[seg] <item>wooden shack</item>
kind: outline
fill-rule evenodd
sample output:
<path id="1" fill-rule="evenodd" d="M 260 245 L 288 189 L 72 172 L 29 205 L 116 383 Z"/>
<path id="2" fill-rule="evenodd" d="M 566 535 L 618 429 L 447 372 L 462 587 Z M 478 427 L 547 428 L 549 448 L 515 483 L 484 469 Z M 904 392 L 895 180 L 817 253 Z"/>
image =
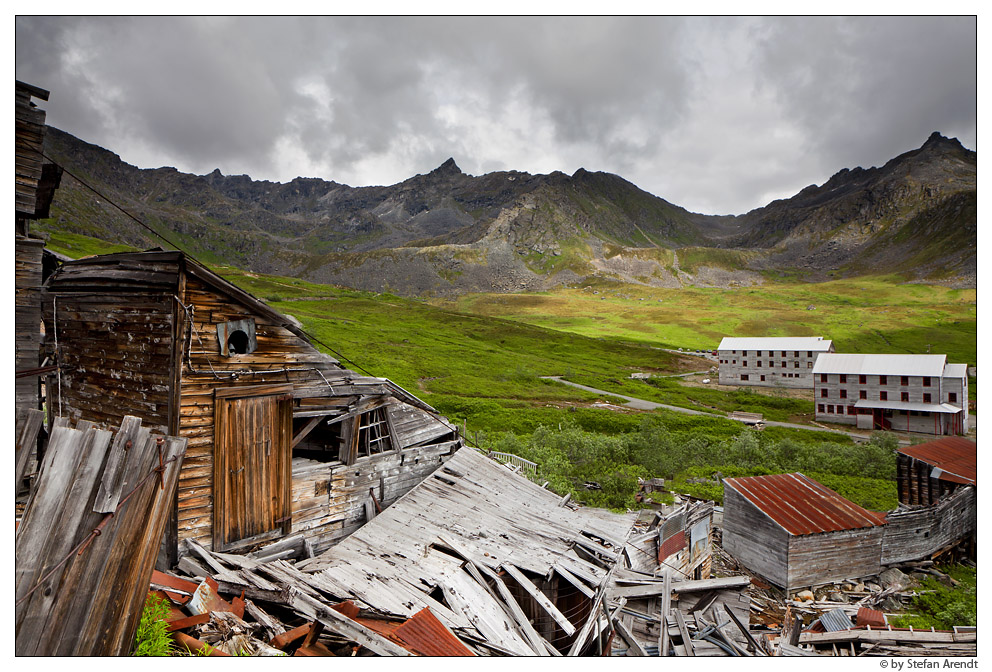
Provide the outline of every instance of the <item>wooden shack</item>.
<path id="1" fill-rule="evenodd" d="M 169 563 L 175 560 L 179 541 L 190 538 L 213 550 L 237 550 L 305 530 L 316 553 L 360 527 L 375 510 L 389 505 L 438 467 L 461 444 L 456 430 L 429 406 L 386 379 L 360 375 L 315 348 L 311 338 L 293 321 L 180 252 L 155 251 L 97 256 L 64 264 L 45 284 L 46 349 L 59 368 L 48 377 L 50 417 L 82 418 L 112 427 L 131 414 L 164 433 L 189 439 L 174 509 L 163 543 Z"/>
<path id="2" fill-rule="evenodd" d="M 885 515 L 865 510 L 801 473 L 784 474 L 724 479 L 723 548 L 748 569 L 787 591 L 829 582 L 874 575 L 880 570 Z"/>

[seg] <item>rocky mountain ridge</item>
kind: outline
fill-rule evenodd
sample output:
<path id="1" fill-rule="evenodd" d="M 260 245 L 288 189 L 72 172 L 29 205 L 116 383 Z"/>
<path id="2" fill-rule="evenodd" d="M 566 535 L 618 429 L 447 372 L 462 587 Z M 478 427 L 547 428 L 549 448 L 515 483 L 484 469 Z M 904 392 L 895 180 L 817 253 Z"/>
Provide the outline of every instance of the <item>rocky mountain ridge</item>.
<path id="1" fill-rule="evenodd" d="M 888 269 L 918 280 L 973 287 L 976 267 L 975 153 L 936 133 L 923 145 L 876 168 L 841 170 L 824 183 L 740 216 L 713 216 L 693 213 L 640 189 L 617 175 L 580 169 L 570 176 L 557 171 L 543 176 L 508 170 L 473 177 L 462 172 L 452 158 L 432 171 L 390 186 L 354 187 L 317 178 L 301 178 L 282 184 L 214 172 L 200 176 L 181 173 L 173 168 L 137 169 L 110 152 L 51 127 L 46 136 L 46 153 L 113 202 L 201 259 L 360 288 L 411 294 L 443 294 L 470 291 L 517 291 L 606 279 L 659 286 L 759 283 L 767 273 L 790 273 L 812 280 Z M 162 242 L 71 178 L 63 180 L 45 226 L 145 248 Z"/>

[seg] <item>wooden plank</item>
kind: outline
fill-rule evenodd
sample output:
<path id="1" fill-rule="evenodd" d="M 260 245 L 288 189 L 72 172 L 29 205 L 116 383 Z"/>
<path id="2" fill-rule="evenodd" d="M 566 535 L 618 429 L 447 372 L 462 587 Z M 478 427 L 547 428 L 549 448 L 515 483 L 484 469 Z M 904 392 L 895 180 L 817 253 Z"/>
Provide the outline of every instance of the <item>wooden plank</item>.
<path id="1" fill-rule="evenodd" d="M 559 563 L 556 563 L 553 570 L 590 599 L 593 599 L 595 595 L 595 591 L 583 582 L 581 581 Z"/>
<path id="2" fill-rule="evenodd" d="M 141 420 L 133 416 L 125 416 L 119 430 L 116 434 L 107 457 L 107 461 L 92 510 L 98 513 L 109 513 L 116 509 L 121 496 L 124 478 L 123 469 L 126 459 L 127 452 L 138 439 L 138 433 L 141 428 Z"/>
<path id="3" fill-rule="evenodd" d="M 628 646 L 627 656 L 647 657 L 648 654 L 636 638 L 624 624 L 622 620 L 614 615 L 613 624 L 614 629 L 621 638 Z"/>
<path id="4" fill-rule="evenodd" d="M 734 612 L 734 610 L 730 608 L 726 608 L 725 610 L 727 614 L 734 623 L 743 634 L 748 642 L 750 650 L 756 655 L 767 655 L 767 653 L 754 638 L 750 632 L 748 627 L 742 623 L 738 616 Z"/>
<path id="5" fill-rule="evenodd" d="M 665 570 L 660 617 L 659 656 L 667 658 L 669 641 L 668 624 L 668 617 L 671 607 L 671 570 Z"/>
<path id="6" fill-rule="evenodd" d="M 299 591 L 296 587 L 291 587 L 289 591 L 290 606 L 304 614 L 309 618 L 317 620 L 329 629 L 359 644 L 380 655 L 387 656 L 412 656 L 410 652 L 371 630 Z"/>
<path id="7" fill-rule="evenodd" d="M 504 562 L 501 566 L 511 576 L 534 598 L 538 605 L 542 607 L 568 635 L 573 635 L 576 629 L 560 611 L 536 586 L 533 582 L 529 579 L 516 567 L 513 564 Z"/>
<path id="8" fill-rule="evenodd" d="M 19 489 L 25 475 L 26 469 L 31 457 L 34 453 L 37 443 L 37 438 L 44 419 L 44 412 L 36 409 L 17 408 L 16 415 L 15 435 L 16 439 L 15 448 L 15 493 Z"/>
<path id="9" fill-rule="evenodd" d="M 689 657 L 695 656 L 693 641 L 690 636 L 683 615 L 679 609 L 675 609 L 674 611 L 677 627 L 682 638 L 685 655 Z"/>

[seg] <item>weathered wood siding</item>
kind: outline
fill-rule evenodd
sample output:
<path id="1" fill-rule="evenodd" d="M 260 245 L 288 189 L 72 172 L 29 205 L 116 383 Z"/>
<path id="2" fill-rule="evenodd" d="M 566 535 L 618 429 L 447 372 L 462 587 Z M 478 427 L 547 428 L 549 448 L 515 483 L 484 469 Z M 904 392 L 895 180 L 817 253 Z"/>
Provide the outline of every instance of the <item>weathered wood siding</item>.
<path id="1" fill-rule="evenodd" d="M 192 538 L 208 549 L 212 548 L 213 520 L 213 455 L 215 431 L 215 391 L 219 388 L 231 388 L 263 384 L 290 383 L 294 385 L 294 396 L 328 390 L 320 374 L 331 380 L 339 380 L 344 371 L 335 361 L 283 326 L 225 295 L 195 276 L 187 274 L 184 282 L 183 309 L 185 351 L 180 389 L 178 434 L 189 441 L 178 493 L 178 539 Z M 217 331 L 218 324 L 245 319 L 254 319 L 257 349 L 249 354 L 226 356 L 221 354 Z"/>
<path id="2" fill-rule="evenodd" d="M 787 590 L 792 591 L 801 588 L 829 582 L 875 575 L 880 571 L 882 544 L 884 525 L 874 527 L 792 536 L 789 541 Z"/>
<path id="3" fill-rule="evenodd" d="M 187 357 L 184 361 L 180 401 L 180 423 L 178 434 L 190 440 L 179 486 L 178 539 L 192 538 L 205 547 L 212 548 L 213 506 L 214 393 L 216 389 L 263 384 L 291 383 L 295 400 L 306 399 L 309 404 L 295 407 L 304 412 L 325 398 L 332 406 L 335 398 L 352 395 L 388 395 L 394 392 L 382 380 L 366 378 L 344 368 L 285 326 L 228 297 L 190 273 L 185 279 L 184 315 L 192 315 L 191 325 L 187 327 Z M 396 444 L 408 450 L 361 458 L 353 465 L 294 458 L 292 486 L 292 531 L 313 530 L 312 543 L 320 550 L 363 525 L 370 487 L 383 507 L 397 499 L 435 470 L 457 445 L 450 441 L 439 446 L 426 445 L 452 437 L 455 429 L 419 409 L 397 401 L 387 407 L 396 432 Z M 257 349 L 250 354 L 222 356 L 216 324 L 253 318 Z"/>
<path id="4" fill-rule="evenodd" d="M 62 292 L 48 292 L 42 305 L 46 328 L 46 352 L 55 356 L 57 342 L 60 373 L 48 377 L 48 404 L 53 417 L 64 416 L 77 420 L 82 418 L 111 427 L 120 425 L 126 415 L 137 416 L 156 432 L 166 432 L 168 427 L 172 357 L 173 297 L 157 291 L 128 291 L 97 294 Z"/>
<path id="5" fill-rule="evenodd" d="M 975 489 L 965 485 L 936 505 L 888 513 L 882 545 L 881 564 L 888 564 L 925 558 L 954 542 L 975 533 L 977 526 L 977 515 Z"/>
<path id="6" fill-rule="evenodd" d="M 42 278 L 42 259 L 44 247 L 44 241 L 19 236 L 15 236 L 15 372 L 37 368 L 40 363 L 41 336 Z M 33 375 L 15 379 L 15 407 L 20 408 L 39 408 L 39 377 Z"/>
<path id="7" fill-rule="evenodd" d="M 293 522 L 292 532 L 309 531 L 315 552 L 319 553 L 367 523 L 365 505 L 370 499 L 370 489 L 382 507 L 387 507 L 401 497 L 435 471 L 460 446 L 460 441 L 450 441 L 430 446 L 413 448 L 358 459 L 354 465 L 345 465 L 338 461 L 326 463 L 299 457 L 293 459 L 293 483 L 292 488 Z"/>
<path id="8" fill-rule="evenodd" d="M 786 586 L 788 579 L 789 543 L 789 534 L 733 488 L 724 486 L 723 548 L 732 556 L 753 572 L 763 577 L 778 586 Z"/>
<path id="9" fill-rule="evenodd" d="M 39 180 L 41 179 L 43 159 L 42 150 L 45 131 L 46 112 L 31 105 L 31 97 L 37 97 L 47 102 L 49 93 L 42 89 L 20 82 L 16 82 L 15 89 L 15 203 L 17 215 L 34 216 L 36 210 Z"/>

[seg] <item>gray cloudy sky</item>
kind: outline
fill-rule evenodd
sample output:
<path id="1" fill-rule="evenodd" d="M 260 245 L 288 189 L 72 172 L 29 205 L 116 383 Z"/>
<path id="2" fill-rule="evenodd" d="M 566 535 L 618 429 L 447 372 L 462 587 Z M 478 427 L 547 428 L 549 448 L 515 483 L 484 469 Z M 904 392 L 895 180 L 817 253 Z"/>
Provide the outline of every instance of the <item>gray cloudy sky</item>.
<path id="1" fill-rule="evenodd" d="M 900 153 L 920 146 L 935 129 L 976 151 L 976 19 L 972 17 L 735 18 L 560 18 L 20 17 L 16 19 L 16 78 L 52 91 L 46 110 L 50 124 L 112 151 L 141 168 L 169 165 L 199 175 L 213 170 L 284 182 L 302 174 L 357 186 L 394 183 L 435 168 L 450 156 L 470 175 L 512 169 L 535 173 L 584 169 L 616 173 L 652 193 L 691 210 L 711 214 L 737 214 L 825 181 L 840 168 L 879 165 Z"/>

